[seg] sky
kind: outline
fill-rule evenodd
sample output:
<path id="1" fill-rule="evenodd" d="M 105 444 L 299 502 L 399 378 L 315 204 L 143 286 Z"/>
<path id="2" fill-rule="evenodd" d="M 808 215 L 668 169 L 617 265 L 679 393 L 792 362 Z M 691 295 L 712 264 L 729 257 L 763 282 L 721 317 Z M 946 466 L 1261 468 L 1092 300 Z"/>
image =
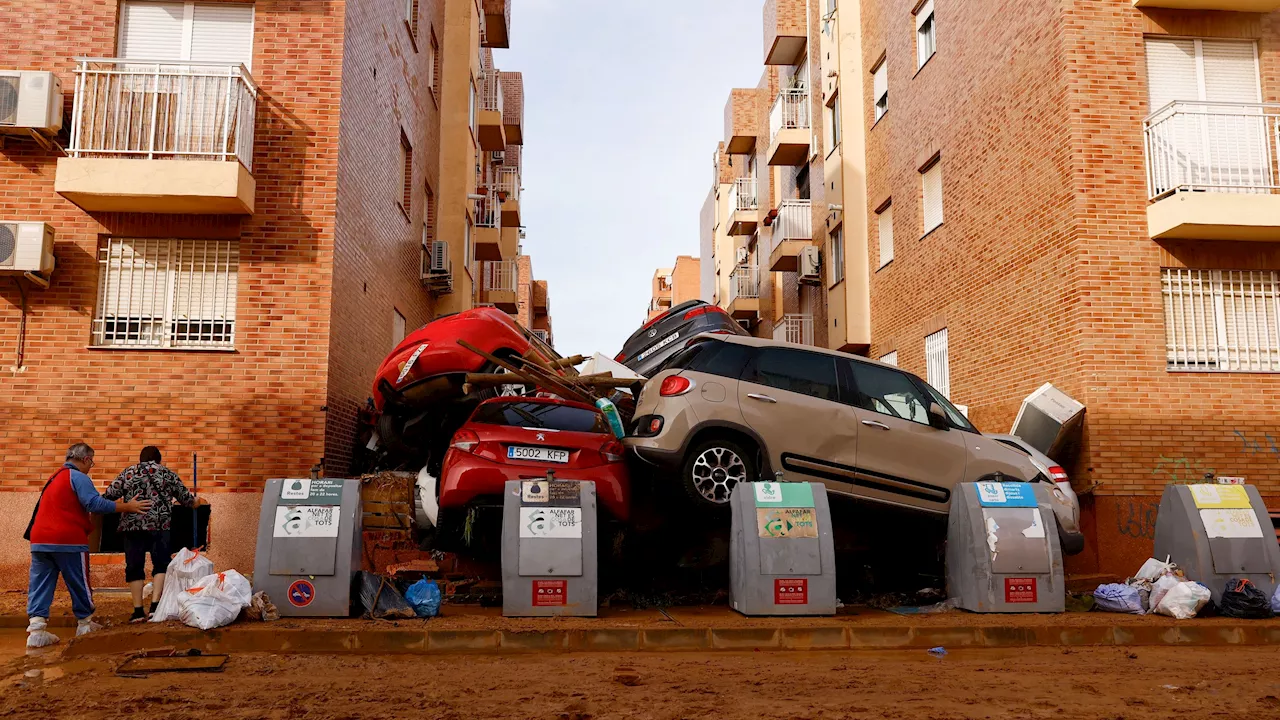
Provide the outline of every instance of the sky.
<path id="1" fill-rule="evenodd" d="M 654 270 L 672 266 L 678 254 L 699 255 L 699 213 L 713 182 L 712 156 L 724 133 L 723 110 L 732 87 L 756 87 L 763 70 L 762 0 L 512 0 L 511 48 L 494 50 L 497 69 L 524 73 L 525 107 L 521 212 L 527 235 L 522 248 L 532 257 L 534 278 L 548 280 L 556 349 L 564 355 L 600 352 L 612 357 L 645 319 Z"/>

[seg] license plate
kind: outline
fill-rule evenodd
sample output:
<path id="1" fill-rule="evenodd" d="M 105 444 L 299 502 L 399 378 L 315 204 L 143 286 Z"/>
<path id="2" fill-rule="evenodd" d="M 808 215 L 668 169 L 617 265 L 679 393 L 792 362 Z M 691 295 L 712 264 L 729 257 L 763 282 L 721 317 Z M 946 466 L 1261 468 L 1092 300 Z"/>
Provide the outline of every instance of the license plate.
<path id="1" fill-rule="evenodd" d="M 508 451 L 508 458 L 523 460 L 556 463 L 567 463 L 569 459 L 569 451 L 565 450 L 523 446 L 509 446 Z"/>
<path id="2" fill-rule="evenodd" d="M 643 352 L 637 356 L 636 361 L 641 361 L 674 342 L 678 339 L 680 335 L 679 330 Z"/>

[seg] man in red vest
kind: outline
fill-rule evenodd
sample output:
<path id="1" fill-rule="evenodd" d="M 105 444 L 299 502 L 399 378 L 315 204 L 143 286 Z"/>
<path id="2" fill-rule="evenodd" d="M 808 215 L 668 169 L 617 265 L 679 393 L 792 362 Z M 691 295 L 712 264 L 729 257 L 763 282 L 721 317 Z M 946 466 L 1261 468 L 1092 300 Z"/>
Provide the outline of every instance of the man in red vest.
<path id="1" fill-rule="evenodd" d="M 99 494 L 87 474 L 94 464 L 94 450 L 85 443 L 76 443 L 67 450 L 64 467 L 50 478 L 42 492 L 28 529 L 27 538 L 31 543 L 31 561 L 28 600 L 28 647 L 40 647 L 58 642 L 58 638 L 47 631 L 47 619 L 59 575 L 63 578 L 72 598 L 73 611 L 78 620 L 77 635 L 82 635 L 100 627 L 91 621 L 95 609 L 88 583 L 88 540 L 92 527 L 90 513 L 143 513 L 150 509 L 151 502 L 146 500 L 108 501 Z"/>

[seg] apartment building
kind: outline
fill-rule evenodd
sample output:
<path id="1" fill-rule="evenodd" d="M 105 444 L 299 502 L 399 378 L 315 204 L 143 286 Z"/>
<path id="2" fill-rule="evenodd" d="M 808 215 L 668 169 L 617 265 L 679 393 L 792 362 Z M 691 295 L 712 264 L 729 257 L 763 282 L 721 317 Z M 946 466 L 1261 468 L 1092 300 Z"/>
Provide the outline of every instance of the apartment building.
<path id="1" fill-rule="evenodd" d="M 699 298 L 701 289 L 700 258 L 683 255 L 677 257 L 674 267 L 656 269 L 652 279 L 652 294 L 648 309 L 647 319 L 651 319 L 660 315 L 676 305 Z"/>
<path id="2" fill-rule="evenodd" d="M 554 347 L 554 335 L 552 331 L 552 323 L 549 298 L 549 286 L 547 280 L 536 280 L 533 275 L 532 258 L 528 255 L 521 254 L 516 258 L 517 270 L 517 321 L 525 327 L 529 328 L 543 341 Z"/>
<path id="3" fill-rule="evenodd" d="M 10 4 L 0 48 L 0 380 L 0 499 L 11 527 L 0 547 L 0 585 L 20 588 L 28 565 L 19 526 L 29 516 L 40 488 L 70 443 L 83 440 L 96 447 L 99 483 L 135 460 L 142 445 L 158 445 L 173 468 L 190 481 L 193 453 L 199 453 L 199 490 L 213 502 L 214 559 L 223 567 L 251 567 L 260 491 L 265 478 L 297 475 L 320 463 L 328 475 L 347 472 L 357 413 L 365 403 L 374 371 L 390 348 L 416 326 L 473 303 L 472 235 L 477 210 L 479 151 L 478 95 L 491 48 L 508 44 L 509 4 L 503 0 L 221 0 L 34 0 Z M 522 105 L 519 75 L 502 74 L 504 141 L 519 148 Z M 518 194 L 499 195 L 501 213 L 518 212 Z"/>

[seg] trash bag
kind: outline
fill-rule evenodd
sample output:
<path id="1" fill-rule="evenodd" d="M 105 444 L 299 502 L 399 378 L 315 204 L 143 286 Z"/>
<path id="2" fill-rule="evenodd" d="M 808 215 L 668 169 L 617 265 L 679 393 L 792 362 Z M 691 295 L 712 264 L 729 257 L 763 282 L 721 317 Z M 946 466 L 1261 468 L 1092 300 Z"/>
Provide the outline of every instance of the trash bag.
<path id="1" fill-rule="evenodd" d="M 172 619 L 178 619 L 180 610 L 179 598 L 200 580 L 213 574 L 215 569 L 212 561 L 198 551 L 182 548 L 172 559 L 166 571 L 166 580 L 156 609 L 149 622 L 161 622 Z"/>
<path id="2" fill-rule="evenodd" d="M 1272 597 L 1270 603 L 1273 613 L 1280 614 L 1280 583 L 1278 583 L 1275 592 Z"/>
<path id="3" fill-rule="evenodd" d="M 392 580 L 372 573 L 361 571 L 356 576 L 357 593 L 364 615 L 375 618 L 401 618 L 408 619 L 416 617 L 415 611 L 406 601 L 403 595 Z"/>
<path id="4" fill-rule="evenodd" d="M 245 615 L 250 619 L 264 621 L 274 621 L 280 619 L 278 609 L 270 600 L 264 591 L 260 591 L 252 595 L 249 606 L 245 608 Z"/>
<path id="5" fill-rule="evenodd" d="M 1232 578 L 1227 582 L 1219 606 L 1219 612 L 1221 616 L 1245 619 L 1257 619 L 1274 617 L 1269 598 L 1249 579 Z"/>
<path id="6" fill-rule="evenodd" d="M 233 569 L 201 579 L 179 597 L 179 620 L 186 624 L 204 631 L 231 624 L 250 603 L 252 591 L 249 580 Z"/>
<path id="7" fill-rule="evenodd" d="M 1149 558 L 1142 566 L 1133 579 L 1140 580 L 1155 581 L 1162 575 L 1167 573 L 1172 570 L 1174 564 L 1153 558 Z"/>
<path id="8" fill-rule="evenodd" d="M 1183 583 L 1184 580 L 1174 575 L 1163 575 L 1153 584 L 1148 606 L 1149 611 L 1154 612 L 1166 594 L 1179 584 Z"/>
<path id="9" fill-rule="evenodd" d="M 1129 585 L 1119 583 L 1101 584 L 1094 592 L 1095 607 L 1102 611 L 1136 614 L 1144 614 L 1140 593 L 1138 589 Z"/>
<path id="10" fill-rule="evenodd" d="M 1211 600 L 1211 593 L 1208 588 L 1198 583 L 1185 581 L 1179 581 L 1163 594 L 1157 606 L 1153 608 L 1153 612 L 1173 617 L 1177 619 L 1187 619 L 1195 617 L 1200 611 Z"/>
<path id="11" fill-rule="evenodd" d="M 405 594 L 405 599 L 412 607 L 418 617 L 433 617 L 438 615 L 442 599 L 441 591 L 435 582 L 423 578 L 409 587 Z"/>

